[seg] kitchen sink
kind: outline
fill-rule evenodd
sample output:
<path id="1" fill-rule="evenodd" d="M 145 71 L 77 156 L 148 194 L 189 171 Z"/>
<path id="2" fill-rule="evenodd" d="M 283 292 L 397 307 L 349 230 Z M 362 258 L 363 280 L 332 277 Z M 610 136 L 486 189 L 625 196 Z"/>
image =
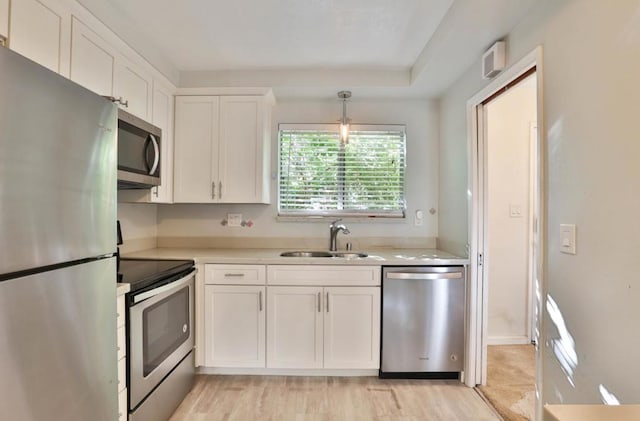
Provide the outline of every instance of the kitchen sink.
<path id="1" fill-rule="evenodd" d="M 302 257 L 309 258 L 313 257 L 326 258 L 363 258 L 369 256 L 365 253 L 351 252 L 350 251 L 342 252 L 316 251 L 288 251 L 280 253 L 280 256 L 285 257 Z"/>

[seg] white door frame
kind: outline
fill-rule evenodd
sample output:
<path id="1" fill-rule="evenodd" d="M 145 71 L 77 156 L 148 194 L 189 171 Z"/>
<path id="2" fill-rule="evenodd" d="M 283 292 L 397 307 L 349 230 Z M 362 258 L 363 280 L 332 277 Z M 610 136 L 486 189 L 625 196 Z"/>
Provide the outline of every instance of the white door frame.
<path id="1" fill-rule="evenodd" d="M 486 354 L 487 338 L 488 302 L 488 286 L 486 282 L 486 262 L 481 261 L 485 254 L 486 244 L 484 233 L 486 229 L 486 218 L 483 201 L 484 195 L 483 187 L 486 174 L 484 154 L 483 123 L 478 117 L 478 111 L 484 101 L 514 80 L 532 68 L 536 66 L 537 84 L 537 102 L 538 140 L 544 132 L 543 128 L 542 89 L 543 84 L 542 59 L 542 45 L 538 47 L 498 76 L 486 87 L 467 101 L 468 171 L 469 247 L 469 307 L 467 353 L 465 369 L 465 384 L 472 387 L 478 384 L 486 384 L 487 358 Z M 542 165 L 543 156 L 539 139 L 538 144 L 538 182 L 540 195 L 538 202 L 538 234 L 539 232 L 537 271 L 540 277 L 540 281 L 544 287 L 541 270 L 543 258 L 542 251 L 543 215 L 539 210 L 543 208 L 542 182 L 543 178 Z M 538 385 L 542 378 L 540 355 L 536 351 L 536 380 Z M 541 314 L 541 303 L 539 299 L 536 304 L 538 310 L 537 314 Z M 536 321 L 539 333 L 541 321 L 539 317 Z"/>

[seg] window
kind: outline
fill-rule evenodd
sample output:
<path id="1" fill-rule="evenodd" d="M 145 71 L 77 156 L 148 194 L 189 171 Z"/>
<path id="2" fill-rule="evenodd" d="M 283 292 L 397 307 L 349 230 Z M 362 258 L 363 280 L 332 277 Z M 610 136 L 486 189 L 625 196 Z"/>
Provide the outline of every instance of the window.
<path id="1" fill-rule="evenodd" d="M 279 187 L 278 210 L 280 216 L 359 216 L 404 217 L 405 207 L 405 149 L 406 139 L 404 126 L 375 126 L 351 125 L 348 143 L 341 143 L 339 133 L 339 125 L 281 124 L 279 128 Z"/>

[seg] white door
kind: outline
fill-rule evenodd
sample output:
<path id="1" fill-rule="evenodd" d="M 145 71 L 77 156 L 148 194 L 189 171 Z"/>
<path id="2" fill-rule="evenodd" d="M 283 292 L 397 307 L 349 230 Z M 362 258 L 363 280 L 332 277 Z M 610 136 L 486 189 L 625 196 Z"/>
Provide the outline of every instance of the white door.
<path id="1" fill-rule="evenodd" d="M 380 341 L 380 287 L 328 287 L 323 289 L 325 293 L 324 314 L 324 368 L 341 369 L 379 369 Z"/>
<path id="2" fill-rule="evenodd" d="M 118 56 L 116 62 L 114 84 L 114 97 L 121 97 L 126 105 L 120 103 L 120 107 L 133 114 L 145 120 L 149 120 L 152 97 L 152 77 L 143 69 L 122 56 Z"/>
<path id="3" fill-rule="evenodd" d="M 267 294 L 267 368 L 290 368 L 295 369 L 323 367 L 323 319 L 322 304 L 323 300 L 321 287 L 269 287 Z"/>
<path id="4" fill-rule="evenodd" d="M 206 285 L 205 290 L 205 362 L 208 367 L 250 367 L 265 368 L 265 287 L 253 286 Z"/>
<path id="5" fill-rule="evenodd" d="M 219 196 L 218 173 L 219 97 L 215 96 L 176 96 L 174 152 L 174 202 L 179 203 L 213 203 L 218 201 Z"/>
<path id="6" fill-rule="evenodd" d="M 10 10 L 10 20 L 9 47 L 13 50 L 63 76 L 69 77 L 69 49 L 71 33 L 71 11 L 68 4 L 55 0 L 12 0 Z"/>
<path id="7" fill-rule="evenodd" d="M 262 136 L 263 97 L 253 96 L 222 96 L 220 100 L 220 177 L 219 181 L 222 185 L 220 201 L 228 203 L 253 203 L 260 202 L 262 197 L 262 169 L 263 165 Z"/>
<path id="8" fill-rule="evenodd" d="M 104 40 L 80 21 L 74 17 L 72 23 L 73 30 L 72 34 L 71 57 L 71 65 L 70 76 L 71 80 L 100 95 L 110 96 L 114 95 L 114 75 L 116 63 L 116 51 Z"/>
<path id="9" fill-rule="evenodd" d="M 151 202 L 160 203 L 173 203 L 173 96 L 173 89 L 166 87 L 154 82 L 153 98 L 152 105 L 152 115 L 151 122 L 162 130 L 161 145 L 161 185 L 151 189 L 151 194 L 150 198 Z"/>

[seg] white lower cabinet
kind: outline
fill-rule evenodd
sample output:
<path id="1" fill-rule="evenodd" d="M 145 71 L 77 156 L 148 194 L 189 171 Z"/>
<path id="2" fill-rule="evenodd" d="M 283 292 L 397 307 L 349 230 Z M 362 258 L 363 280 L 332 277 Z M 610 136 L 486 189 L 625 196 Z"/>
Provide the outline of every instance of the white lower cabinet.
<path id="1" fill-rule="evenodd" d="M 261 368 L 265 367 L 265 286 L 229 285 L 205 285 L 205 365 L 213 367 L 230 367 Z"/>
<path id="2" fill-rule="evenodd" d="M 322 295 L 323 289 L 318 287 L 287 287 L 269 287 L 267 293 L 267 329 L 268 333 L 267 342 L 267 368 L 323 368 L 323 328 Z"/>
<path id="3" fill-rule="evenodd" d="M 380 343 L 380 312 L 381 300 L 379 287 L 330 287 L 324 289 L 325 304 L 324 321 L 324 368 L 339 369 L 366 369 L 379 367 Z"/>
<path id="4" fill-rule="evenodd" d="M 117 349 L 117 365 L 118 375 L 117 379 L 118 401 L 118 421 L 127 421 L 128 417 L 128 407 L 126 383 L 126 348 L 125 303 L 125 293 L 128 292 L 128 285 L 124 288 L 118 288 L 116 305 Z"/>
<path id="5" fill-rule="evenodd" d="M 214 368 L 264 368 L 276 370 L 312 370 L 325 369 L 348 370 L 379 369 L 381 296 L 380 289 L 380 266 L 278 265 L 228 265 L 206 264 L 205 269 L 205 365 Z"/>
<path id="6" fill-rule="evenodd" d="M 269 287 L 267 294 L 267 368 L 278 368 L 377 369 L 379 365 L 380 324 L 380 287 L 286 287 Z"/>

